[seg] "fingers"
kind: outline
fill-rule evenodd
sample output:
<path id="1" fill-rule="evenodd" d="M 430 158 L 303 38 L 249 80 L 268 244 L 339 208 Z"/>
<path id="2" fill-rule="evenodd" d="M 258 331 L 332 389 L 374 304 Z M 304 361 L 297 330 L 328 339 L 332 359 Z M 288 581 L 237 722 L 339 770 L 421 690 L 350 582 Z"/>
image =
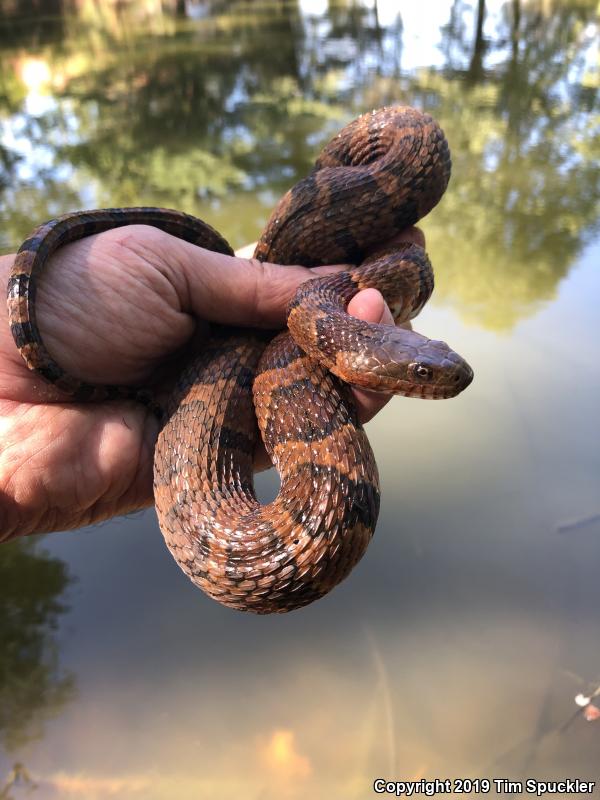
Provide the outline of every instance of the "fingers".
<path id="1" fill-rule="evenodd" d="M 312 276 L 308 269 L 298 266 L 283 266 L 260 262 L 255 259 L 223 255 L 206 250 L 177 239 L 170 258 L 176 257 L 175 270 L 185 277 L 184 287 L 174 279 L 183 309 L 203 319 L 224 324 L 276 329 L 285 327 L 287 305 L 298 286 Z"/>
<path id="2" fill-rule="evenodd" d="M 298 266 L 283 266 L 260 262 L 255 259 L 246 257 L 253 248 L 249 245 L 238 252 L 243 253 L 245 257 L 233 257 L 208 251 L 178 239 L 172 239 L 173 245 L 165 259 L 176 267 L 172 281 L 178 290 L 183 310 L 190 311 L 200 318 L 221 323 L 265 328 L 280 328 L 284 326 L 287 305 L 299 285 L 317 274 L 325 274 L 346 269 L 345 264 L 308 269 Z M 424 245 L 424 236 L 418 228 L 410 228 L 396 235 L 393 241 L 408 241 Z"/>

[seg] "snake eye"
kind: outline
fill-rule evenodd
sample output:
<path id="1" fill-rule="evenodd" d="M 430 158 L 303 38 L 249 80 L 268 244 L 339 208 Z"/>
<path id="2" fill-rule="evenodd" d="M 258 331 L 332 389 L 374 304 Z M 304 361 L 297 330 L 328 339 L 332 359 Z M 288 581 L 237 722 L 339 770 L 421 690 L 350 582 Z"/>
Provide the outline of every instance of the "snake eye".
<path id="1" fill-rule="evenodd" d="M 428 366 L 422 363 L 415 362 L 410 365 L 409 369 L 415 377 L 422 381 L 430 380 L 433 376 L 433 370 Z"/>

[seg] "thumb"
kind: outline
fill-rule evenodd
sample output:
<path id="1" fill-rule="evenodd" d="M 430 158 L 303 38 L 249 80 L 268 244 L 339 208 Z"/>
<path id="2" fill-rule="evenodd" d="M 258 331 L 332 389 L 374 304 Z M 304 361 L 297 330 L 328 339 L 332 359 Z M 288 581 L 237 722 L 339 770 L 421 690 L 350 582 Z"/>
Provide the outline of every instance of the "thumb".
<path id="1" fill-rule="evenodd" d="M 251 257 L 253 245 L 241 249 L 236 256 L 229 256 L 204 249 L 171 236 L 169 258 L 175 260 L 184 277 L 184 292 L 179 292 L 184 309 L 205 320 L 227 324 L 263 328 L 281 328 L 285 326 L 287 305 L 300 284 L 316 276 L 347 269 L 347 265 L 333 265 L 311 269 L 299 266 L 285 266 L 261 262 Z M 386 324 L 394 324 L 388 310 L 385 314 L 383 299 L 376 290 L 363 290 L 352 301 L 349 312 L 368 321 L 380 321 Z M 415 227 L 398 233 L 397 241 L 411 241 L 424 245 L 423 233 Z"/>
<path id="2" fill-rule="evenodd" d="M 311 270 L 300 266 L 284 266 L 261 262 L 256 259 L 225 255 L 207 250 L 177 239 L 170 254 L 171 260 L 174 255 L 178 266 L 185 278 L 184 292 L 178 292 L 184 309 L 203 319 L 224 324 L 264 328 L 280 328 L 285 325 L 287 305 L 300 283 L 316 276 Z"/>

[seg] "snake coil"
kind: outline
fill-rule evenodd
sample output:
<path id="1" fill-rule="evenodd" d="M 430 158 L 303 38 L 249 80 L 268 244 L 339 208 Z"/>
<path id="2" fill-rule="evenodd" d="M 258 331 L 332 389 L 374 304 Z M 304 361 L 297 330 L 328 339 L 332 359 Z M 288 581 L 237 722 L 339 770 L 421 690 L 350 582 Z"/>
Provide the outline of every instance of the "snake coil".
<path id="1" fill-rule="evenodd" d="M 157 515 L 166 543 L 183 571 L 215 600 L 237 609 L 265 613 L 289 611 L 314 601 L 339 583 L 361 558 L 373 534 L 379 510 L 379 483 L 375 460 L 351 398 L 348 384 L 421 398 L 454 397 L 473 380 L 467 363 L 444 343 L 401 328 L 364 322 L 346 314 L 347 304 L 358 291 L 371 286 L 381 291 L 399 324 L 417 315 L 433 290 L 433 270 L 423 249 L 413 244 L 380 245 L 427 214 L 439 201 L 450 178 L 450 156 L 446 139 L 434 119 L 410 107 L 387 107 L 361 116 L 341 131 L 322 151 L 311 174 L 293 187 L 278 203 L 255 249 L 256 259 L 290 265 L 353 263 L 353 269 L 303 283 L 289 305 L 288 329 L 269 340 L 257 332 L 215 326 L 209 342 L 185 367 L 172 393 L 155 450 L 154 480 Z M 179 212 L 151 207 L 78 212 L 55 219 L 37 228 L 19 249 L 8 285 L 9 320 L 14 339 L 28 367 L 78 401 L 99 401 L 121 397 L 146 399 L 142 389 L 86 384 L 65 372 L 46 349 L 35 320 L 35 283 L 49 256 L 61 245 L 108 229 L 134 223 L 151 225 L 205 248 L 233 254 L 227 242 L 206 223 Z M 253 456 L 259 433 L 281 477 L 281 490 L 272 504 L 259 505 L 253 489 Z"/>

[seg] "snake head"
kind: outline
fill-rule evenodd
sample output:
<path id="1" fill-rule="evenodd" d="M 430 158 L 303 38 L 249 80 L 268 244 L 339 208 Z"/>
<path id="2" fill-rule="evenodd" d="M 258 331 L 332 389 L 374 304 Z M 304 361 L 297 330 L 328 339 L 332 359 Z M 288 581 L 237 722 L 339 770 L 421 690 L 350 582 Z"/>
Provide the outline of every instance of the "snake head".
<path id="1" fill-rule="evenodd" d="M 427 399 L 444 399 L 456 396 L 472 382 L 473 372 L 467 362 L 444 342 L 429 339 L 413 331 L 386 325 L 374 325 L 358 322 L 356 327 L 361 329 L 354 341 L 357 343 L 353 349 L 338 353 L 335 365 L 330 366 L 331 370 L 350 383 L 380 392 Z"/>
<path id="2" fill-rule="evenodd" d="M 435 340 L 427 340 L 414 359 L 406 365 L 407 387 L 403 383 L 398 393 L 408 396 L 437 399 L 454 397 L 464 390 L 473 380 L 473 371 L 467 362 L 444 342 Z M 401 371 L 405 370 L 401 365 Z"/>

